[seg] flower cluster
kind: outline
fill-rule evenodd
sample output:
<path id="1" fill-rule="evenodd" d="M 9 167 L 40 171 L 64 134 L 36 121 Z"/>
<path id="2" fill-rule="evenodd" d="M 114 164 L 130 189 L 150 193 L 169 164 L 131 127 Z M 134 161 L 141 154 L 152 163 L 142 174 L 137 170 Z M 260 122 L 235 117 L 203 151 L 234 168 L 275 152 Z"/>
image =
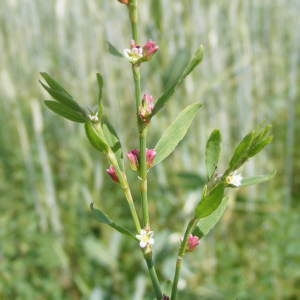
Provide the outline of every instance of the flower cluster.
<path id="1" fill-rule="evenodd" d="M 152 112 L 154 108 L 154 99 L 152 95 L 148 94 L 144 94 L 141 104 L 139 108 L 139 116 L 141 120 L 145 123 L 149 123 L 151 118 Z"/>
<path id="2" fill-rule="evenodd" d="M 139 156 L 140 152 L 138 149 L 134 149 L 127 153 L 127 156 L 129 160 L 131 169 L 135 171 L 137 171 L 139 168 Z M 148 169 L 152 167 L 156 156 L 156 150 L 154 149 L 147 149 L 146 152 L 146 159 L 147 167 Z"/>
<path id="3" fill-rule="evenodd" d="M 130 49 L 124 49 L 123 52 L 124 56 L 133 64 L 135 64 L 139 63 L 143 61 L 147 61 L 151 59 L 153 55 L 157 52 L 159 48 L 157 44 L 151 40 L 146 43 L 143 47 L 136 43 L 136 41 L 132 40 L 131 43 Z"/>

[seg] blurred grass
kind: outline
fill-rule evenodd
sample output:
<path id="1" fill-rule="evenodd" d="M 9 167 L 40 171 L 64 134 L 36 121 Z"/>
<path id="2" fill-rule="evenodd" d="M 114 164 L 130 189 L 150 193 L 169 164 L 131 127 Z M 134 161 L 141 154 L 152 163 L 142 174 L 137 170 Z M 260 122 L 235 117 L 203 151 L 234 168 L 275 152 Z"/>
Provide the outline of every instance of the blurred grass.
<path id="1" fill-rule="evenodd" d="M 299 299 L 300 272 L 299 237 L 300 160 L 299 151 L 300 110 L 299 99 L 300 67 L 299 0 L 272 0 L 191 1 L 154 0 L 141 2 L 141 41 L 152 38 L 160 44 L 160 52 L 151 63 L 143 68 L 143 91 L 152 93 L 156 98 L 161 93 L 168 64 L 179 49 L 185 47 L 194 49 L 202 42 L 205 47 L 205 61 L 171 100 L 167 108 L 153 120 L 150 147 L 154 145 L 161 132 L 184 106 L 198 99 L 205 105 L 185 141 L 165 164 L 156 168 L 151 175 L 151 214 L 156 235 L 156 259 L 161 277 L 167 288 L 174 266 L 175 250 L 185 221 L 199 197 L 200 190 L 194 187 L 192 173 L 181 188 L 182 171 L 204 175 L 203 157 L 205 141 L 212 129 L 221 127 L 224 141 L 223 155 L 225 164 L 232 149 L 242 135 L 260 122 L 273 123 L 275 139 L 273 144 L 242 172 L 248 175 L 258 174 L 277 168 L 278 174 L 272 182 L 231 195 L 231 205 L 222 222 L 210 236 L 203 240 L 201 248 L 187 259 L 183 272 L 180 299 Z M 135 124 L 132 120 L 134 105 L 130 70 L 126 61 L 109 56 L 106 45 L 106 39 L 121 49 L 128 46 L 129 30 L 126 10 L 116 1 L 77 0 L 29 1 L 4 0 L 0 2 L 0 211 L 0 299 L 151 299 L 151 291 L 144 266 L 133 243 L 90 219 L 88 206 L 91 201 L 131 228 L 126 204 L 120 192 L 105 175 L 106 164 L 88 144 L 80 127 L 64 121 L 45 109 L 40 100 L 45 98 L 37 82 L 40 71 L 46 71 L 60 79 L 79 102 L 92 105 L 96 100 L 96 72 L 104 73 L 105 80 L 105 100 L 106 110 L 121 133 L 121 138 L 129 149 L 137 146 Z"/>

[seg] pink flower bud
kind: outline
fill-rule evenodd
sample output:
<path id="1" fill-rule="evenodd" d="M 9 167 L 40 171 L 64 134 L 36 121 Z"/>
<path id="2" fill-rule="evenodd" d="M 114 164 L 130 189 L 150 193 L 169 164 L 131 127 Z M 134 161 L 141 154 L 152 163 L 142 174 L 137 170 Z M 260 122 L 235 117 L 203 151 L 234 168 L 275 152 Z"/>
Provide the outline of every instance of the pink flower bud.
<path id="1" fill-rule="evenodd" d="M 129 4 L 129 0 L 118 0 L 119 2 L 127 5 Z"/>
<path id="2" fill-rule="evenodd" d="M 156 155 L 156 150 L 154 149 L 147 149 L 146 154 L 147 168 L 151 168 L 153 165 Z"/>
<path id="3" fill-rule="evenodd" d="M 112 166 L 110 166 L 107 170 L 106 168 L 106 172 L 109 174 L 113 181 L 118 182 L 119 182 L 119 179 L 117 173 L 116 175 L 116 171 L 114 167 Z"/>
<path id="4" fill-rule="evenodd" d="M 157 44 L 153 41 L 152 42 L 151 40 L 147 42 L 143 47 L 143 58 L 146 60 L 150 60 L 153 55 L 157 52 L 159 48 Z"/>
<path id="5" fill-rule="evenodd" d="M 190 235 L 188 239 L 187 249 L 186 251 L 190 252 L 194 251 L 197 246 L 199 245 L 200 241 L 200 239 L 196 236 Z"/>
<path id="6" fill-rule="evenodd" d="M 144 94 L 141 105 L 139 109 L 139 115 L 142 121 L 146 123 L 147 123 L 150 121 L 152 112 L 154 108 L 154 97 L 148 94 Z"/>
<path id="7" fill-rule="evenodd" d="M 139 166 L 139 151 L 138 149 L 135 149 L 131 150 L 131 151 L 127 153 L 127 156 L 130 162 L 130 165 L 131 169 L 135 171 L 138 170 Z"/>

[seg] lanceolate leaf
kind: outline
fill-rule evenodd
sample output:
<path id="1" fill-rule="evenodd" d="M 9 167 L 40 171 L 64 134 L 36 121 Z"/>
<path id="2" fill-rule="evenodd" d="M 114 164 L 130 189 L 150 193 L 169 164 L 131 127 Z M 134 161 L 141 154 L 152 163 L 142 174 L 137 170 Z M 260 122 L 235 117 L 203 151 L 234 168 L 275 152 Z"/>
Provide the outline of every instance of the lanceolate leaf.
<path id="1" fill-rule="evenodd" d="M 93 203 L 92 202 L 90 206 L 92 213 L 93 217 L 99 222 L 110 226 L 121 233 L 131 237 L 136 240 L 138 239 L 135 236 L 135 235 L 125 228 L 117 224 L 110 219 L 105 213 L 98 209 L 96 209 L 93 207 Z"/>
<path id="2" fill-rule="evenodd" d="M 273 137 L 270 132 L 271 130 L 271 126 L 266 126 L 266 127 L 255 130 L 247 134 L 240 143 L 235 150 L 230 162 L 228 170 L 224 173 L 227 174 L 237 169 L 251 157 L 255 155 L 260 152 L 263 148 L 271 142 Z"/>
<path id="3" fill-rule="evenodd" d="M 187 49 L 182 49 L 175 55 L 163 76 L 164 86 L 164 87 L 166 91 L 177 85 L 179 81 L 182 77 L 185 69 L 189 62 L 190 58 L 190 51 L 186 50 Z"/>
<path id="4" fill-rule="evenodd" d="M 199 204 L 197 205 L 195 214 L 197 218 L 203 218 L 208 216 L 212 214 L 219 206 L 224 196 L 224 191 L 225 187 L 223 183 L 219 183 L 216 187 L 203 197 Z"/>
<path id="5" fill-rule="evenodd" d="M 174 93 L 181 80 L 183 74 L 187 64 L 188 64 L 190 57 L 189 52 L 185 50 L 181 50 L 175 57 L 171 65 L 172 66 L 168 71 L 168 79 L 166 83 L 166 91 L 160 96 L 156 102 L 152 115 L 155 115 L 158 111 L 162 109 L 166 103 Z"/>
<path id="6" fill-rule="evenodd" d="M 69 96 L 63 92 L 58 90 L 55 90 L 46 86 L 43 82 L 40 81 L 40 83 L 43 87 L 54 99 L 63 104 L 74 110 L 76 110 L 80 112 L 84 112 L 83 111 L 79 105 Z"/>
<path id="7" fill-rule="evenodd" d="M 109 224 L 113 223 L 111 219 L 104 213 L 100 210 L 93 207 L 93 203 L 91 203 L 90 206 L 92 213 L 93 217 L 99 222 L 101 223 L 111 225 Z"/>
<path id="8" fill-rule="evenodd" d="M 204 54 L 204 49 L 202 45 L 200 45 L 200 46 L 195 52 L 191 60 L 186 68 L 182 77 L 182 80 L 192 72 L 195 68 L 196 67 L 202 62 Z"/>
<path id="9" fill-rule="evenodd" d="M 154 164 L 157 165 L 171 154 L 174 150 L 180 141 L 184 138 L 196 114 L 201 106 L 201 103 L 194 103 L 185 108 L 178 116 L 175 120 L 164 132 L 162 136 L 155 147 L 157 153 L 156 158 Z"/>
<path id="10" fill-rule="evenodd" d="M 251 132 L 247 134 L 236 148 L 232 157 L 230 161 L 229 166 L 230 171 L 236 170 L 237 169 L 247 160 L 248 156 L 248 152 L 252 144 L 252 143 L 254 136 L 254 132 Z"/>
<path id="11" fill-rule="evenodd" d="M 123 57 L 122 53 L 114 46 L 108 41 L 107 40 L 108 49 L 109 53 L 113 55 L 114 56 L 119 57 Z"/>
<path id="12" fill-rule="evenodd" d="M 51 89 L 56 90 L 64 93 L 68 96 L 72 98 L 72 97 L 59 83 L 52 78 L 49 74 L 45 72 L 40 72 L 41 75 L 45 80 Z"/>
<path id="13" fill-rule="evenodd" d="M 271 126 L 267 126 L 265 127 L 255 131 L 255 135 L 251 146 L 248 153 L 249 157 L 251 157 L 257 154 L 258 153 L 267 145 L 272 141 L 273 137 L 271 134 Z"/>
<path id="14" fill-rule="evenodd" d="M 203 56 L 203 48 L 201 45 L 196 51 L 191 59 L 188 51 L 182 50 L 175 58 L 174 67 L 170 69 L 170 80 L 168 80 L 166 91 L 160 96 L 155 105 L 152 115 L 154 115 L 161 110 L 170 98 L 174 93 L 176 89 L 189 74 L 194 70 L 197 65 L 199 65 L 202 60 Z"/>
<path id="15" fill-rule="evenodd" d="M 103 78 L 101 74 L 97 73 L 97 77 L 98 89 L 99 90 L 98 93 L 98 115 L 101 120 L 103 113 L 102 93 L 103 85 L 104 85 Z"/>
<path id="16" fill-rule="evenodd" d="M 241 186 L 248 186 L 257 184 L 265 182 L 271 179 L 276 175 L 276 171 L 274 171 L 264 175 L 260 175 L 256 176 L 243 178 L 241 182 Z"/>
<path id="17" fill-rule="evenodd" d="M 201 238 L 209 233 L 215 226 L 220 220 L 223 215 L 224 215 L 227 205 L 228 201 L 228 197 L 223 197 L 223 198 L 220 204 L 216 210 L 208 216 L 201 219 L 200 220 L 197 226 L 193 232 L 193 235 L 197 235 L 200 239 Z"/>
<path id="18" fill-rule="evenodd" d="M 211 178 L 215 172 L 219 160 L 221 149 L 221 135 L 219 130 L 214 130 L 211 134 L 207 142 L 205 156 L 205 158 L 207 173 L 208 178 Z"/>
<path id="19" fill-rule="evenodd" d="M 79 105 L 77 103 L 67 91 L 56 81 L 48 74 L 42 71 L 41 75 L 44 79 L 48 85 L 48 86 L 44 83 L 41 80 L 40 83 L 42 86 L 54 99 L 70 109 L 74 111 L 76 111 L 82 115 L 86 116 L 86 113 L 84 109 Z"/>
<path id="20" fill-rule="evenodd" d="M 86 117 L 81 113 L 77 111 L 73 110 L 67 106 L 62 103 L 61 103 L 54 101 L 50 101 L 46 100 L 45 103 L 48 108 L 57 114 L 58 114 L 63 117 L 72 121 L 82 123 L 86 122 Z"/>

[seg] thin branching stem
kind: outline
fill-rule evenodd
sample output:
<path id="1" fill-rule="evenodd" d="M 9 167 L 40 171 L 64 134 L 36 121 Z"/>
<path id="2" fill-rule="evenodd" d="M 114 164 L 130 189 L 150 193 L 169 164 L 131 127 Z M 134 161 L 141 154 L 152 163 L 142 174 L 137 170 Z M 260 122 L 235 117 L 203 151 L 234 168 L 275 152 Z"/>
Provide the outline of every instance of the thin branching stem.
<path id="1" fill-rule="evenodd" d="M 176 262 L 176 266 L 172 287 L 171 300 L 176 300 L 178 283 L 184 255 L 186 250 L 188 239 L 193 230 L 197 224 L 199 220 L 200 219 L 194 218 L 188 223 L 188 224 L 182 241 L 179 249 L 177 258 Z"/>
<path id="2" fill-rule="evenodd" d="M 133 199 L 127 179 L 126 175 L 121 169 L 119 166 L 117 159 L 115 155 L 111 149 L 110 148 L 107 154 L 108 159 L 110 162 L 114 167 L 118 176 L 119 180 L 125 196 L 127 200 L 132 217 L 136 228 L 137 232 L 140 232 L 141 228 L 140 222 L 137 213 L 134 203 Z"/>

